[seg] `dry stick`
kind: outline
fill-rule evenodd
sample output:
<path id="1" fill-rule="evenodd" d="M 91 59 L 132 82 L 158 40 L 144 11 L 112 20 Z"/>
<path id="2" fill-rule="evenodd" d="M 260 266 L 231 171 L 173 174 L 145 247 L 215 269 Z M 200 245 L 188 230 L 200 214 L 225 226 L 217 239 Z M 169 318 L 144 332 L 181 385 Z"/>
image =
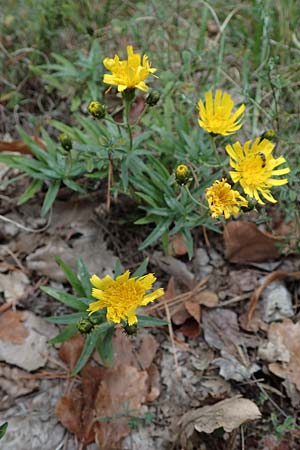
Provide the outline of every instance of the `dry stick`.
<path id="1" fill-rule="evenodd" d="M 208 278 L 206 277 L 198 283 L 194 289 L 185 293 L 181 294 L 178 295 L 169 299 L 165 299 L 164 302 L 158 303 L 148 308 L 147 307 L 147 311 L 160 310 L 164 308 L 164 303 L 169 304 L 172 306 L 181 303 L 190 299 L 196 294 L 204 289 L 206 284 L 208 280 Z"/>
<path id="2" fill-rule="evenodd" d="M 168 323 L 168 325 L 169 333 L 172 345 L 174 360 L 175 365 L 176 369 L 176 373 L 178 380 L 181 376 L 180 369 L 178 363 L 177 355 L 176 352 L 176 348 L 175 344 L 173 331 L 171 321 L 170 311 L 169 310 L 168 305 L 165 300 L 164 304 Z"/>
<path id="3" fill-rule="evenodd" d="M 0 220 L 10 223 L 25 231 L 33 233 L 39 233 L 45 231 L 49 226 L 51 222 L 52 214 L 52 210 L 51 208 L 50 213 L 48 223 L 43 227 L 39 229 L 33 229 L 25 226 L 6 217 L 2 215 L 0 215 Z"/>
<path id="4" fill-rule="evenodd" d="M 24 267 L 20 261 L 10 248 L 6 245 L 2 245 L 1 247 L 5 249 L 10 255 L 13 259 L 17 265 L 18 265 L 22 272 L 28 273 L 28 272 L 25 267 Z"/>

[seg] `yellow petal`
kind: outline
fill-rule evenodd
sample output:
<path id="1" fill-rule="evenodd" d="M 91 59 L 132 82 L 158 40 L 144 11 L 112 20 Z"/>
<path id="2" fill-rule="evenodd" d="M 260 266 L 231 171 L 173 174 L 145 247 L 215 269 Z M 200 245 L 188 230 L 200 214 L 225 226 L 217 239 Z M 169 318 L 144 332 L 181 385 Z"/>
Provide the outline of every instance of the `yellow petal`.
<path id="1" fill-rule="evenodd" d="M 283 179 L 274 179 L 270 178 L 269 180 L 268 178 L 268 182 L 267 180 L 269 186 L 279 186 L 284 185 L 288 183 L 288 179 L 287 178 Z"/>
<path id="2" fill-rule="evenodd" d="M 159 288 L 153 292 L 145 295 L 142 300 L 141 305 L 144 306 L 151 302 L 152 302 L 158 298 L 164 295 L 164 290 L 163 288 Z"/>
<path id="3" fill-rule="evenodd" d="M 128 280 L 130 275 L 130 271 L 128 270 L 123 274 L 117 277 L 116 280 L 118 283 L 122 283 L 127 281 Z"/>
<path id="4" fill-rule="evenodd" d="M 156 277 L 153 275 L 155 274 L 148 274 L 144 276 L 137 279 L 136 282 L 142 288 L 146 291 L 152 289 L 152 286 L 156 280 Z"/>
<path id="5" fill-rule="evenodd" d="M 98 277 L 98 276 L 94 274 L 90 279 L 91 284 L 96 288 L 102 290 L 106 289 L 114 283 L 114 280 L 108 275 L 107 275 L 103 278 L 102 279 Z"/>
<path id="6" fill-rule="evenodd" d="M 128 324 L 129 326 L 133 325 L 138 322 L 138 320 L 135 314 L 136 313 L 131 313 L 129 314 L 128 315 L 128 319 L 127 317 Z"/>
<path id="7" fill-rule="evenodd" d="M 94 288 L 92 288 L 92 297 L 96 298 L 100 300 L 102 300 L 104 292 L 101 290 Z"/>
<path id="8" fill-rule="evenodd" d="M 207 113 L 207 117 L 209 117 L 213 116 L 213 99 L 212 92 L 210 91 L 205 93 L 206 109 Z"/>
<path id="9" fill-rule="evenodd" d="M 87 310 L 89 313 L 90 314 L 91 314 L 103 308 L 104 307 L 102 302 L 100 301 L 96 301 L 98 302 L 93 302 L 89 304 L 89 306 Z"/>

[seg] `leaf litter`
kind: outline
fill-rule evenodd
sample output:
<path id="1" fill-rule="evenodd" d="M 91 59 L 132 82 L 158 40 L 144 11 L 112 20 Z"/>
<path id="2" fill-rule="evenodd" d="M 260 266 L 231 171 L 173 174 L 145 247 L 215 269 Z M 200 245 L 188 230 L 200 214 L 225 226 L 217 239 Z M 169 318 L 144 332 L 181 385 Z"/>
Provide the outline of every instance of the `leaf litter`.
<path id="1" fill-rule="evenodd" d="M 125 435 L 129 432 L 127 412 L 132 409 L 139 414 L 144 410 L 146 402 L 155 402 L 159 395 L 159 407 L 148 405 L 147 409 L 154 411 L 160 424 L 164 423 L 160 432 L 154 426 L 149 426 L 150 431 L 156 433 L 150 444 L 145 442 L 145 448 L 163 448 L 159 443 L 173 440 L 168 426 L 187 411 L 214 402 L 214 406 L 240 392 L 228 380 L 250 380 L 257 360 L 255 350 L 259 343 L 250 327 L 248 335 L 241 333 L 238 320 L 244 311 L 243 303 L 233 303 L 235 317 L 228 319 L 228 314 L 222 303 L 231 300 L 232 295 L 237 296 L 254 291 L 263 275 L 264 267 L 238 269 L 239 274 L 226 264 L 219 250 L 200 248 L 196 253 L 200 257 L 197 272 L 191 263 L 171 257 L 156 256 L 161 269 L 176 278 L 176 286 L 167 302 L 175 328 L 175 345 L 181 377 L 177 377 L 174 368 L 174 348 L 167 343 L 160 333 L 155 334 L 160 344 L 152 337 L 141 339 L 140 346 L 142 350 L 128 351 L 128 340 L 119 342 L 118 360 L 122 361 L 119 373 L 110 367 L 96 367 L 93 359 L 75 380 L 57 403 L 57 412 L 67 429 L 72 429 L 82 442 L 91 442 L 96 438 L 99 443 L 106 440 L 108 447 L 113 444 L 117 449 Z M 102 233 L 92 220 L 94 204 L 83 208 L 83 203 L 58 201 L 54 209 L 51 224 L 43 235 L 30 234 L 33 251 L 30 256 L 30 245 L 25 245 L 28 234 L 15 227 L 9 247 L 20 259 L 26 268 L 35 272 L 38 276 L 45 275 L 53 280 L 65 281 L 53 263 L 53 255 L 59 254 L 73 262 L 76 254 L 86 251 L 89 267 L 112 273 L 115 257 L 106 247 Z M 276 256 L 273 238 L 257 230 L 246 240 L 249 229 L 247 224 L 242 234 L 243 248 L 237 250 L 227 245 L 227 257 L 232 263 L 247 264 L 256 252 L 259 262 Z M 288 393 L 299 394 L 299 389 L 291 373 L 297 373 L 298 361 L 294 361 L 291 369 L 287 369 L 288 363 L 279 359 L 268 362 L 270 371 L 284 382 Z M 73 350 L 66 350 L 70 355 L 67 366 L 74 367 L 82 341 L 80 337 Z M 212 313 L 220 314 L 220 319 L 215 319 L 214 336 L 211 329 L 208 333 L 207 316 Z M 135 402 L 121 394 L 130 380 L 135 380 L 134 386 L 128 385 Z M 138 434 L 147 440 L 144 430 L 135 434 L 136 442 L 144 442 L 138 440 Z M 164 302 L 162 301 L 156 312 L 164 315 Z M 26 218 L 25 224 L 35 220 L 31 213 Z M 266 323 L 259 331 L 265 334 L 269 327 Z M 107 402 L 107 409 L 101 404 L 102 393 Z M 159 368 L 152 360 L 159 353 Z M 22 320 L 18 320 L 15 331 L 22 326 Z M 120 398 L 119 403 L 113 396 L 114 391 Z M 119 432 L 115 433 L 117 421 L 120 425 Z M 183 248 L 175 251 L 178 255 L 184 252 Z M 221 330 L 222 337 L 216 332 L 215 327 Z M 4 270 L 5 278 L 12 272 Z M 265 369 L 262 358 L 258 364 Z M 261 248 L 254 247 L 255 239 Z M 9 263 L 16 264 L 9 255 Z M 102 420 L 94 422 L 96 416 Z M 49 241 L 53 247 L 53 253 L 49 245 Z M 270 364 L 275 364 L 273 372 Z M 208 344 L 202 338 L 203 333 Z M 220 377 L 215 371 L 220 370 Z M 29 210 L 22 206 L 24 212 Z M 18 293 L 14 296 L 18 301 Z"/>

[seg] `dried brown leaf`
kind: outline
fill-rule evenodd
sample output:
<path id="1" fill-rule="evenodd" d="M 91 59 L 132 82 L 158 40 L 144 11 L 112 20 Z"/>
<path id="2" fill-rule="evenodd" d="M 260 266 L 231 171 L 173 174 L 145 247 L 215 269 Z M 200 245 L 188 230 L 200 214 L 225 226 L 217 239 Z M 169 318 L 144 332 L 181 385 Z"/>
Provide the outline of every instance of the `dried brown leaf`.
<path id="1" fill-rule="evenodd" d="M 224 230 L 224 238 L 226 255 L 229 261 L 236 263 L 259 262 L 277 258 L 280 256 L 278 245 L 283 239 L 261 231 L 257 228 L 255 224 L 241 221 L 234 221 L 225 225 Z"/>
<path id="2" fill-rule="evenodd" d="M 145 371 L 140 372 L 134 367 L 126 365 L 118 365 L 111 369 L 107 369 L 106 376 L 101 382 L 97 394 L 95 402 L 96 418 L 111 417 L 113 422 L 96 422 L 95 430 L 96 436 L 96 442 L 100 448 L 111 449 L 120 449 L 121 441 L 130 431 L 128 424 L 128 417 L 115 417 L 121 413 L 124 413 L 127 406 L 131 410 L 139 410 L 142 403 L 146 400 L 148 388 L 147 387 L 147 380 L 148 376 Z"/>
<path id="3" fill-rule="evenodd" d="M 177 233 L 169 238 L 168 251 L 168 255 L 173 256 L 181 256 L 187 254 L 187 249 L 184 237 L 183 237 L 182 233 Z"/>
<path id="4" fill-rule="evenodd" d="M 272 323 L 269 328 L 268 337 L 269 341 L 266 349 L 266 354 L 269 360 L 276 361 L 270 363 L 269 366 L 270 371 L 279 377 L 287 380 L 296 386 L 299 392 L 300 390 L 300 321 L 294 324 L 291 320 L 286 319 L 279 323 Z"/>
<path id="5" fill-rule="evenodd" d="M 230 432 L 241 425 L 250 421 L 260 419 L 261 417 L 261 413 L 253 401 L 237 396 L 232 398 L 221 401 L 213 405 L 205 406 L 201 408 L 190 411 L 183 416 L 179 423 L 181 430 L 181 443 L 184 448 L 195 430 L 199 432 L 210 433 L 219 428 L 223 428 L 225 431 Z"/>
<path id="6" fill-rule="evenodd" d="M 185 336 L 189 338 L 193 338 L 199 336 L 200 333 L 200 329 L 199 324 L 194 318 L 190 318 L 185 321 L 185 322 L 179 329 L 180 332 Z"/>
<path id="7" fill-rule="evenodd" d="M 192 301 L 186 301 L 185 303 L 185 307 L 189 314 L 196 320 L 198 324 L 200 324 L 201 312 L 200 306 L 199 304 Z"/>
<path id="8" fill-rule="evenodd" d="M 215 307 L 219 302 L 218 295 L 214 292 L 207 290 L 202 290 L 204 291 L 197 292 L 193 297 L 193 301 L 198 303 L 199 305 L 203 305 L 207 307 Z"/>
<path id="9" fill-rule="evenodd" d="M 10 342 L 16 344 L 22 344 L 27 336 L 28 336 L 28 332 L 24 326 L 23 321 L 25 320 L 23 312 L 9 310 L 0 315 L 0 340 Z"/>
<path id="10" fill-rule="evenodd" d="M 25 154 L 32 154 L 30 147 L 23 141 L 21 140 L 15 140 L 17 141 L 8 142 L 0 141 L 0 152 L 15 152 Z M 42 140 L 38 138 L 33 136 L 33 140 L 42 148 L 44 149 L 46 148 L 45 144 Z"/>
<path id="11" fill-rule="evenodd" d="M 81 414 L 83 406 L 83 399 L 81 389 L 75 388 L 68 394 L 61 396 L 56 405 L 55 412 L 61 422 L 68 431 L 77 435 L 79 439 L 83 439 L 83 429 L 81 421 Z"/>
<path id="12" fill-rule="evenodd" d="M 71 371 L 75 366 L 77 361 L 82 351 L 84 343 L 84 339 L 83 336 L 78 333 L 74 336 L 62 344 L 59 350 L 59 355 L 63 361 L 67 364 Z"/>

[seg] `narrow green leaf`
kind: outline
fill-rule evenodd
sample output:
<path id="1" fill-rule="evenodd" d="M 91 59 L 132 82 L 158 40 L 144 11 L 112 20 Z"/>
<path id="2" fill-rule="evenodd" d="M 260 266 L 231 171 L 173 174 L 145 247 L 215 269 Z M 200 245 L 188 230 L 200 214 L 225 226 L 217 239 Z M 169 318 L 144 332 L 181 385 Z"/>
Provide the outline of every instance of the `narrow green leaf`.
<path id="1" fill-rule="evenodd" d="M 188 228 L 184 227 L 181 231 L 184 237 L 185 242 L 187 249 L 189 258 L 190 260 L 193 256 L 193 238 L 191 232 Z"/>
<path id="2" fill-rule="evenodd" d="M 113 353 L 112 338 L 114 334 L 115 329 L 115 325 L 113 324 L 107 331 L 104 336 L 100 336 L 97 341 L 96 348 L 99 354 L 101 359 L 104 364 L 108 362 L 110 366 L 112 366 L 113 360 Z"/>
<path id="3" fill-rule="evenodd" d="M 132 275 L 132 277 L 136 277 L 137 278 L 142 276 L 146 273 L 148 264 L 149 262 L 149 258 L 147 257 L 135 271 Z"/>
<path id="4" fill-rule="evenodd" d="M 80 356 L 72 372 L 71 371 L 71 376 L 73 376 L 77 374 L 84 366 L 85 365 L 92 354 L 95 348 L 98 338 L 101 334 L 106 333 L 109 328 L 111 327 L 111 323 L 105 322 L 99 326 L 92 332 L 88 335 L 87 336 L 85 342 L 84 347 Z"/>
<path id="5" fill-rule="evenodd" d="M 87 304 L 82 300 L 84 299 L 79 299 L 72 295 L 51 287 L 47 286 L 42 286 L 41 289 L 43 291 L 47 294 L 59 301 L 76 310 L 81 311 L 86 311 L 87 307 Z"/>
<path id="6" fill-rule="evenodd" d="M 139 250 L 142 250 L 153 243 L 161 237 L 164 232 L 168 229 L 171 223 L 170 219 L 166 221 L 164 221 L 158 224 L 155 228 L 150 234 L 143 242 L 139 247 Z"/>
<path id="7" fill-rule="evenodd" d="M 87 267 L 81 257 L 77 259 L 78 274 L 79 280 L 80 278 L 81 285 L 83 288 L 86 296 L 89 297 L 91 296 L 91 285 L 90 281 L 91 275 L 89 272 Z"/>
<path id="8" fill-rule="evenodd" d="M 52 182 L 47 192 L 44 200 L 43 205 L 41 212 L 41 216 L 45 216 L 51 207 L 56 198 L 58 192 L 61 184 L 60 180 L 58 180 Z"/>
<path id="9" fill-rule="evenodd" d="M 74 191 L 77 192 L 82 193 L 86 193 L 86 190 L 77 183 L 72 180 L 68 179 L 63 179 L 63 183 L 68 187 Z"/>
<path id="10" fill-rule="evenodd" d="M 8 424 L 8 422 L 4 422 L 4 423 L 0 425 L 0 439 L 4 436 L 7 430 Z"/>
<path id="11" fill-rule="evenodd" d="M 122 267 L 121 263 L 119 259 L 117 259 L 115 267 L 114 274 L 115 278 L 116 278 L 121 275 L 122 271 Z"/>
<path id="12" fill-rule="evenodd" d="M 137 315 L 138 320 L 138 324 L 140 327 L 155 326 L 164 326 L 168 324 L 169 323 L 165 320 L 159 319 L 158 318 L 144 315 Z"/>
<path id="13" fill-rule="evenodd" d="M 33 180 L 25 191 L 21 196 L 18 201 L 18 205 L 25 203 L 31 198 L 41 189 L 43 184 L 43 180 L 36 179 L 34 180 Z"/>
<path id="14" fill-rule="evenodd" d="M 52 323 L 59 324 L 63 325 L 76 324 L 80 321 L 81 318 L 87 318 L 89 314 L 82 312 L 77 312 L 79 313 L 64 314 L 66 315 L 58 316 L 51 316 L 47 318 L 46 319 L 46 320 Z"/>
<path id="15" fill-rule="evenodd" d="M 61 258 L 57 257 L 54 258 L 56 262 L 64 273 L 67 279 L 71 285 L 74 290 L 81 296 L 85 296 L 85 291 L 82 286 L 81 283 L 76 274 Z"/>
<path id="16" fill-rule="evenodd" d="M 63 331 L 53 338 L 48 341 L 51 344 L 57 344 L 65 341 L 69 339 L 73 336 L 78 332 L 77 325 L 75 324 L 69 324 L 69 325 L 65 327 Z"/>

